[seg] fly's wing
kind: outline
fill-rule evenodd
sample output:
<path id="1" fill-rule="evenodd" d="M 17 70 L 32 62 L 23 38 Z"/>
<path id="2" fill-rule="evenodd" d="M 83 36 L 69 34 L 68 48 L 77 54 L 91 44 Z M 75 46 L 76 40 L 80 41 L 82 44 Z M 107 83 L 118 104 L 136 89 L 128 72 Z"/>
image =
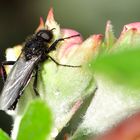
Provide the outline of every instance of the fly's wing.
<path id="1" fill-rule="evenodd" d="M 17 61 L 12 68 L 7 78 L 2 91 L 0 99 L 0 109 L 3 110 L 7 110 L 14 104 L 17 99 L 18 98 L 19 98 L 22 93 L 22 92 L 30 79 L 32 74 L 32 72 L 36 63 L 38 62 L 40 57 L 35 57 L 30 60 L 26 61 L 24 56 L 21 55 Z"/>

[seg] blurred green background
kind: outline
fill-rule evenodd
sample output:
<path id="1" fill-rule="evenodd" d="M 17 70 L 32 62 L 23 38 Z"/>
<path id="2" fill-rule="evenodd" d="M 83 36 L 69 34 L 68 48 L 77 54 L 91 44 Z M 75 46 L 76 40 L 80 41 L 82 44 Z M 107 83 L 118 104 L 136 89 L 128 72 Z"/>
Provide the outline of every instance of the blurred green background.
<path id="1" fill-rule="evenodd" d="M 0 53 L 1 53 L 0 57 L 0 61 L 4 61 L 4 53 L 5 49 L 12 46 L 23 42 L 26 37 L 27 36 L 33 33 L 39 24 L 39 17 L 42 16 L 45 20 L 50 6 L 54 7 L 55 18 L 62 27 L 75 29 L 81 33 L 85 38 L 92 34 L 104 33 L 107 20 L 111 20 L 114 26 L 115 34 L 118 37 L 122 29 L 125 24 L 133 22 L 140 21 L 140 0 L 116 0 L 118 1 L 110 0 L 37 0 L 39 1 L 31 0 L 1 0 L 0 3 Z M 5 112 L 0 111 L 0 127 L 9 133 L 10 133 L 12 119 L 4 113 Z M 2 87 L 2 81 L 0 87 Z"/>

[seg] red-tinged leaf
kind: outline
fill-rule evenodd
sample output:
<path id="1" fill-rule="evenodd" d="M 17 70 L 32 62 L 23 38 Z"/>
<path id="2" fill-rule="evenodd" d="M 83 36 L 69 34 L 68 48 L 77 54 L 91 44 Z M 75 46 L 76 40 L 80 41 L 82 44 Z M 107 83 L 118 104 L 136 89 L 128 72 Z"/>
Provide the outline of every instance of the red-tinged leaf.
<path id="1" fill-rule="evenodd" d="M 96 140 L 136 140 L 140 139 L 140 112 L 136 114 L 125 120 L 118 125 L 116 127 L 111 130 L 107 132 L 103 135 L 97 138 Z"/>

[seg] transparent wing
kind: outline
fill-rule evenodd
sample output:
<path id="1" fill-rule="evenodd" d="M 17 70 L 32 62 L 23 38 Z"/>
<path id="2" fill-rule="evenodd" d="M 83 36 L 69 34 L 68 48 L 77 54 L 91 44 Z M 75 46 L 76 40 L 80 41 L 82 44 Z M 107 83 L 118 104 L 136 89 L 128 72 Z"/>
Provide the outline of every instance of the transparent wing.
<path id="1" fill-rule="evenodd" d="M 8 76 L 5 83 L 1 94 L 0 101 L 0 109 L 2 110 L 6 110 L 10 108 L 15 102 L 18 97 L 22 94 L 22 92 L 28 83 L 31 77 L 35 64 L 38 62 L 39 58 L 40 57 L 35 57 L 28 61 L 26 61 L 24 56 L 20 56 L 19 58 L 12 68 L 9 75 Z"/>

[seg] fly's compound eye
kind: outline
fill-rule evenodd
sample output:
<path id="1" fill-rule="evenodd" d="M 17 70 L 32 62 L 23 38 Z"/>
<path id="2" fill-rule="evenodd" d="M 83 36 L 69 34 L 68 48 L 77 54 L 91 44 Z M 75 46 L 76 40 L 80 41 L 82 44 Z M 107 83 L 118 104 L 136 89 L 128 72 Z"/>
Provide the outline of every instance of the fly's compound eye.
<path id="1" fill-rule="evenodd" d="M 47 42 L 51 41 L 51 40 L 53 36 L 51 31 L 47 30 L 41 30 L 37 33 L 37 37 L 39 37 L 43 39 L 43 40 Z"/>

